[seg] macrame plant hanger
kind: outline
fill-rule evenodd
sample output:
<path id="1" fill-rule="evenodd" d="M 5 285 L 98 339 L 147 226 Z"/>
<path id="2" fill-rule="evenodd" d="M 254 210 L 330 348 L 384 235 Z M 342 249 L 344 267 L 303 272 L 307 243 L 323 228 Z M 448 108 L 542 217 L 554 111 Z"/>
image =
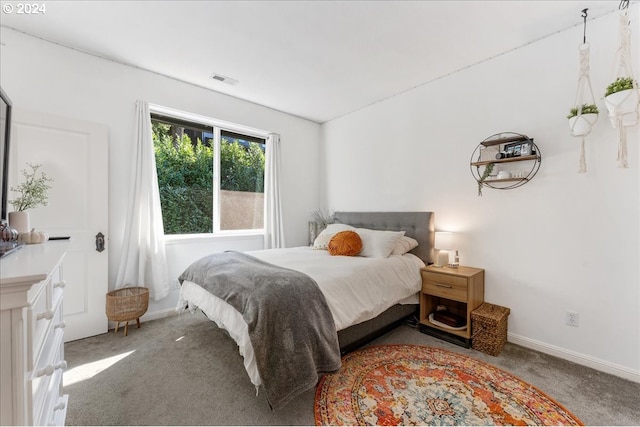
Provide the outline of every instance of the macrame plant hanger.
<path id="1" fill-rule="evenodd" d="M 574 105 L 577 110 L 577 115 L 570 119 L 571 135 L 577 137 L 581 137 L 581 150 L 578 173 L 583 173 L 587 172 L 585 154 L 585 138 L 591 131 L 598 117 L 597 113 L 587 113 L 582 110 L 586 105 L 595 105 L 595 99 L 589 74 L 590 70 L 589 60 L 590 46 L 586 41 L 586 27 L 587 13 L 588 9 L 582 9 L 582 16 L 584 21 L 583 30 L 583 40 L 579 47 L 580 65 L 580 70 L 576 95 Z"/>
<path id="2" fill-rule="evenodd" d="M 614 56 L 612 77 L 611 81 L 613 82 L 620 78 L 630 78 L 633 86 L 629 89 L 614 93 L 605 97 L 605 103 L 609 111 L 610 120 L 614 128 L 618 130 L 618 152 L 617 159 L 619 168 L 628 168 L 627 153 L 627 136 L 626 127 L 633 126 L 638 123 L 640 99 L 637 80 L 635 79 L 631 63 L 632 59 L 630 46 L 631 40 L 631 34 L 630 23 L 628 15 L 629 0 L 621 0 L 619 7 L 619 31 L 620 45 Z"/>

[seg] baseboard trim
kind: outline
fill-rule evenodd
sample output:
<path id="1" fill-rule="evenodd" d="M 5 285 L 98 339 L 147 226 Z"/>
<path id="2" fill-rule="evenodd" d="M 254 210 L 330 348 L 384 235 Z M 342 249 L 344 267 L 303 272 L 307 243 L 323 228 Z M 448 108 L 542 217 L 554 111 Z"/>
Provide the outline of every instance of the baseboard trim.
<path id="1" fill-rule="evenodd" d="M 147 321 L 156 320 L 164 318 L 178 314 L 174 308 L 167 308 L 167 309 L 156 311 L 151 313 L 147 312 L 140 318 L 141 324 Z M 114 329 L 117 323 L 113 321 L 109 321 L 108 326 L 109 330 Z M 129 325 L 135 325 L 135 321 L 131 321 Z M 125 325 L 121 324 L 121 328 Z"/>
<path id="2" fill-rule="evenodd" d="M 547 354 L 554 356 L 607 373 L 633 381 L 640 384 L 640 372 L 633 369 L 612 363 L 586 355 L 542 342 L 518 335 L 512 333 L 508 333 L 508 341 L 515 344 Z"/>
<path id="3" fill-rule="evenodd" d="M 166 309 L 157 311 L 150 313 L 146 313 L 141 318 L 141 322 L 147 321 L 156 320 L 178 314 L 178 312 L 174 309 L 176 308 L 168 308 Z"/>

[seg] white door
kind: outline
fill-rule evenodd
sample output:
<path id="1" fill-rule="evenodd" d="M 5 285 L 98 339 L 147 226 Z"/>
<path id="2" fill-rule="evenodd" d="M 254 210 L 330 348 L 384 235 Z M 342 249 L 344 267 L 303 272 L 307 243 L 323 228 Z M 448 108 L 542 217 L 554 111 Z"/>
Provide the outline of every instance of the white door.
<path id="1" fill-rule="evenodd" d="M 64 292 L 63 308 L 65 325 L 65 342 L 108 332 L 108 323 L 105 312 L 105 295 L 108 289 L 108 128 L 104 125 L 45 114 L 26 111 L 15 108 L 12 125 L 11 160 L 9 185 L 14 186 L 23 180 L 22 171 L 30 163 L 42 165 L 41 170 L 54 180 L 48 193 L 48 205 L 30 210 L 30 227 L 46 232 L 51 236 L 70 236 L 69 249 L 63 264 L 63 274 L 66 284 Z M 105 236 L 105 248 L 102 252 L 96 251 L 96 236 L 99 232 Z"/>

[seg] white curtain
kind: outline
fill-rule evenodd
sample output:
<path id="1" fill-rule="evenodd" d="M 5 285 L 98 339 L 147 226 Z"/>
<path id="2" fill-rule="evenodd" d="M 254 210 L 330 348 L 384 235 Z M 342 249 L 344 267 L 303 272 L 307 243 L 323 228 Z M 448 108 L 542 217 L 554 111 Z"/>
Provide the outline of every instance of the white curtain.
<path id="1" fill-rule="evenodd" d="M 285 247 L 282 219 L 280 196 L 280 136 L 277 134 L 270 134 L 267 139 L 266 149 L 265 170 L 265 207 L 264 224 L 265 228 L 264 245 L 264 249 L 281 248 Z"/>
<path id="2" fill-rule="evenodd" d="M 149 103 L 142 101 L 136 101 L 136 132 L 135 149 L 133 153 L 132 190 L 127 213 L 122 254 L 119 266 L 116 284 L 116 289 L 131 286 L 149 287 L 150 297 L 157 301 L 167 296 L 170 290 L 164 242 L 164 234 L 151 125 Z"/>

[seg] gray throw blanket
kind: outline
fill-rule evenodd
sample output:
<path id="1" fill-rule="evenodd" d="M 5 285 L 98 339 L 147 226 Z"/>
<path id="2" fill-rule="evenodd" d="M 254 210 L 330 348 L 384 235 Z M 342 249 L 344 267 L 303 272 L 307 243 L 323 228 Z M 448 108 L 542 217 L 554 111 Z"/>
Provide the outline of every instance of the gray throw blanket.
<path id="1" fill-rule="evenodd" d="M 309 390 L 317 384 L 320 373 L 337 371 L 341 366 L 340 351 L 335 324 L 323 294 L 315 281 L 304 273 L 276 266 L 240 252 L 225 252 L 204 257 L 190 265 L 179 278 L 181 285 L 184 280 L 193 282 L 225 301 L 241 313 L 248 326 L 248 333 L 255 353 L 257 365 L 268 402 L 273 409 L 280 408 L 297 395 Z"/>

